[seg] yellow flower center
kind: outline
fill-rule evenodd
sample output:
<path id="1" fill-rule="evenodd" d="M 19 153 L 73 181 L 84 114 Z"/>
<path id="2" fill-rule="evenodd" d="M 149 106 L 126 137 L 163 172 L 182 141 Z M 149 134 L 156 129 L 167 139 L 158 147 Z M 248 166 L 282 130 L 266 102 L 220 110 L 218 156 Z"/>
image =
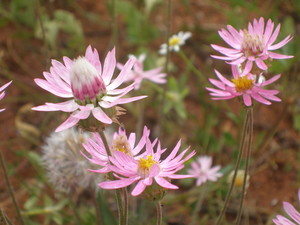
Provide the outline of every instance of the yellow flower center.
<path id="1" fill-rule="evenodd" d="M 145 158 L 140 158 L 139 163 L 138 161 L 138 165 L 139 169 L 145 170 L 149 170 L 152 166 L 153 164 L 158 163 L 154 160 L 153 159 L 153 155 L 150 155 Z"/>
<path id="2" fill-rule="evenodd" d="M 247 76 L 241 76 L 243 77 L 239 77 L 236 79 L 235 79 L 230 80 L 234 83 L 236 91 L 239 92 L 243 92 L 248 90 L 252 88 L 254 81 L 252 79 L 248 79 Z"/>
<path id="3" fill-rule="evenodd" d="M 130 156 L 132 156 L 132 152 L 126 137 L 122 135 L 119 135 L 114 141 L 112 146 L 112 150 L 115 151 L 119 151 L 124 153 Z"/>
<path id="4" fill-rule="evenodd" d="M 180 41 L 180 39 L 176 36 L 174 36 L 170 38 L 169 41 L 169 46 L 174 46 L 179 45 Z"/>
<path id="5" fill-rule="evenodd" d="M 243 40 L 241 46 L 242 51 L 244 52 L 245 56 L 256 56 L 262 53 L 264 49 L 264 43 L 265 43 L 263 35 L 259 35 L 249 34 L 247 30 L 244 30 L 243 33 L 244 33 Z"/>

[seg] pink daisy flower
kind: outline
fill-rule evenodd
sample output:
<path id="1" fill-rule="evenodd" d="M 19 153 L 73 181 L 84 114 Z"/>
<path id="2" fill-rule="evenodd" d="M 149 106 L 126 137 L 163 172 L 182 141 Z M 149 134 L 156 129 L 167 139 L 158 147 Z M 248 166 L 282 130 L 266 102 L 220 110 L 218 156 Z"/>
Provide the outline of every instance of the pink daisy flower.
<path id="1" fill-rule="evenodd" d="M 110 144 L 110 149 L 113 156 L 117 152 L 122 152 L 132 157 L 136 157 L 141 151 L 144 147 L 146 143 L 146 139 L 149 135 L 149 130 L 144 126 L 143 134 L 139 142 L 136 145 L 136 134 L 132 133 L 127 137 L 125 130 L 119 127 L 119 131 L 114 133 L 112 141 Z M 91 170 L 92 172 L 103 173 L 107 173 L 111 171 L 108 166 L 110 164 L 108 156 L 103 142 L 99 134 L 95 132 L 93 134 L 93 138 L 88 138 L 86 142 L 82 144 L 86 151 L 89 153 L 90 157 L 83 153 L 82 153 L 88 160 L 94 164 L 100 165 L 103 168 L 96 170 Z"/>
<path id="2" fill-rule="evenodd" d="M 222 176 L 222 172 L 221 174 L 219 171 L 221 167 L 220 166 L 216 166 L 212 167 L 212 157 L 208 156 L 201 156 L 203 157 L 198 157 L 197 160 L 191 163 L 191 167 L 188 171 L 188 174 L 192 175 L 193 177 L 197 179 L 196 184 L 196 186 L 199 186 L 204 183 L 208 181 L 208 180 L 212 181 L 216 181 L 218 178 Z"/>
<path id="3" fill-rule="evenodd" d="M 145 71 L 144 70 L 144 61 L 146 57 L 146 55 L 145 54 L 141 54 L 137 59 L 134 55 L 129 56 L 136 59 L 135 65 L 134 63 L 133 69 L 127 76 L 125 81 L 123 82 L 128 82 L 132 81 L 134 82 L 135 90 L 139 89 L 143 80 L 148 80 L 159 84 L 166 83 L 166 78 L 165 80 L 166 75 L 165 73 L 161 73 L 162 69 L 161 67 Z M 125 65 L 118 63 L 117 66 L 121 71 Z"/>
<path id="4" fill-rule="evenodd" d="M 240 96 L 242 96 L 244 104 L 247 106 L 252 106 L 252 98 L 257 101 L 270 106 L 271 102 L 269 101 L 275 101 L 280 102 L 281 100 L 275 95 L 280 92 L 277 90 L 268 90 L 264 89 L 265 86 L 270 84 L 274 82 L 280 78 L 280 74 L 276 75 L 268 80 L 267 80 L 261 75 L 257 76 L 250 73 L 246 75 L 241 75 L 236 66 L 232 66 L 233 79 L 229 80 L 227 79 L 216 70 L 215 72 L 219 80 L 211 79 L 208 80 L 215 86 L 219 89 L 211 88 L 206 88 L 210 93 L 211 96 L 213 96 L 212 100 L 218 100 L 231 99 Z"/>
<path id="5" fill-rule="evenodd" d="M 68 119 L 56 129 L 56 132 L 64 130 L 75 125 L 81 120 L 87 119 L 91 115 L 104 124 L 110 124 L 114 121 L 114 117 L 118 115 L 118 111 L 115 105 L 123 104 L 138 100 L 147 97 L 142 96 L 127 98 L 121 98 L 134 88 L 134 85 L 132 84 L 124 88 L 117 89 L 124 81 L 126 77 L 135 63 L 135 59 L 129 59 L 115 79 L 112 79 L 116 65 L 115 49 L 109 52 L 105 59 L 103 69 L 96 49 L 93 50 L 91 46 L 87 47 L 85 55 L 76 59 L 72 60 L 67 57 L 63 57 L 64 64 L 52 59 L 52 66 L 49 72 L 43 72 L 45 79 L 35 79 L 36 84 L 53 94 L 63 98 L 71 98 L 73 99 L 60 103 L 44 103 L 46 104 L 32 108 L 38 111 L 57 111 L 72 112 Z M 114 107 L 112 110 L 108 109 Z"/>
<path id="6" fill-rule="evenodd" d="M 231 48 L 227 48 L 216 45 L 211 45 L 215 50 L 221 53 L 226 56 L 217 56 L 213 55 L 212 57 L 217 59 L 226 60 L 231 64 L 237 65 L 246 62 L 244 74 L 250 73 L 254 62 L 260 70 L 267 70 L 268 68 L 264 61 L 269 58 L 274 59 L 282 59 L 291 58 L 294 56 L 283 55 L 272 52 L 272 51 L 280 48 L 287 44 L 292 38 L 290 35 L 280 42 L 274 45 L 274 43 L 279 33 L 280 29 L 280 23 L 273 32 L 274 24 L 270 18 L 265 25 L 264 18 L 261 17 L 258 21 L 255 19 L 253 20 L 253 24 L 249 23 L 247 31 L 246 29 L 237 31 L 236 29 L 229 25 L 227 25 L 227 29 L 220 29 L 219 34 L 226 43 L 231 46 Z"/>
<path id="7" fill-rule="evenodd" d="M 277 225 L 299 225 L 300 223 L 300 213 L 296 210 L 294 206 L 287 202 L 283 202 L 283 207 L 285 211 L 292 219 L 292 221 L 280 215 L 276 215 L 278 216 L 272 221 Z M 298 191 L 298 195 L 299 201 L 300 203 L 300 188 Z M 295 222 L 297 223 L 294 223 Z"/>
<path id="8" fill-rule="evenodd" d="M 5 91 L 4 90 L 13 82 L 11 81 L 7 83 L 0 87 L 0 100 L 2 100 L 5 96 Z M 6 109 L 4 108 L 2 109 L 0 109 L 0 112 L 4 111 Z"/>
<path id="9" fill-rule="evenodd" d="M 170 183 L 170 179 L 179 179 L 192 177 L 189 175 L 179 175 L 175 173 L 184 167 L 184 162 L 191 158 L 196 153 L 193 151 L 183 158 L 189 148 L 186 149 L 178 155 L 176 156 L 179 150 L 181 144 L 180 140 L 168 156 L 164 159 L 162 159 L 161 154 L 167 150 L 161 148 L 159 141 L 155 152 L 154 149 L 155 143 L 151 143 L 148 137 L 146 139 L 146 151 L 140 155 L 136 159 L 120 151 L 116 152 L 114 156 L 109 158 L 112 164 L 109 166 L 112 171 L 118 180 L 106 181 L 97 184 L 104 189 L 117 189 L 125 187 L 137 182 L 137 183 L 131 193 L 134 196 L 140 195 L 147 187 L 152 185 L 154 180 L 159 186 L 168 189 L 179 189 L 176 185 Z"/>

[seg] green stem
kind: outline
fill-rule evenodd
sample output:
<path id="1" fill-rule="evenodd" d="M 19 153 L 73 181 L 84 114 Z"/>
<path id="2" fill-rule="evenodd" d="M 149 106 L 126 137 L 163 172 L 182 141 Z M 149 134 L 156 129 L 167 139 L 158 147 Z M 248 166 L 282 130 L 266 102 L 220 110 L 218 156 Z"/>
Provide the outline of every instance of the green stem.
<path id="1" fill-rule="evenodd" d="M 17 213 L 18 218 L 21 225 L 25 225 L 24 222 L 23 217 L 22 217 L 20 209 L 15 198 L 13 190 L 10 182 L 8 177 L 8 173 L 7 172 L 5 163 L 4 158 L 2 154 L 2 152 L 0 149 L 0 163 L 3 171 L 4 177 L 5 180 L 12 200 Z"/>
<path id="2" fill-rule="evenodd" d="M 124 220 L 124 225 L 127 225 L 128 223 L 128 210 L 129 206 L 128 197 L 128 193 L 127 188 L 122 188 L 124 199 L 124 218 L 123 216 Z"/>
<path id="3" fill-rule="evenodd" d="M 116 199 L 118 207 L 119 220 L 119 224 L 122 225 L 127 225 L 127 223 L 124 208 L 122 203 L 122 199 L 121 194 L 122 190 L 120 189 L 116 189 Z M 108 145 L 108 143 L 105 135 L 102 129 L 100 129 L 99 132 L 98 132 L 104 144 L 106 151 L 107 155 L 111 157 L 112 155 L 112 154 Z M 109 176 L 112 180 L 113 178 L 113 177 L 112 173 L 109 173 Z M 126 198 L 124 195 L 124 199 Z"/>
<path id="4" fill-rule="evenodd" d="M 169 49 L 169 39 L 171 31 L 172 10 L 172 0 L 168 0 L 167 13 L 167 29 L 166 40 L 167 48 L 166 59 L 164 67 L 164 70 L 167 75 L 169 75 L 169 63 L 170 53 L 168 49 Z M 164 107 L 166 100 L 167 88 L 166 84 L 164 88 L 163 87 L 163 92 L 162 99 L 159 112 L 160 112 L 159 116 L 158 127 L 158 132 L 156 136 L 160 136 L 159 135 L 164 119 L 165 115 L 164 114 Z"/>
<path id="5" fill-rule="evenodd" d="M 248 109 L 250 108 L 246 109 L 248 110 L 250 115 L 249 122 L 249 136 L 247 150 L 246 157 L 245 172 L 243 181 L 242 196 L 240 203 L 240 205 L 236 222 L 236 225 L 238 225 L 240 224 L 243 208 L 244 201 L 246 196 L 246 190 L 247 178 L 249 167 L 250 154 L 251 152 L 252 146 L 253 128 L 253 110 L 252 108 Z"/>
<path id="6" fill-rule="evenodd" d="M 0 209 L 0 224 L 7 225 L 8 225 L 6 218 L 6 216 L 5 216 L 3 211 Z"/>
<path id="7" fill-rule="evenodd" d="M 184 52 L 180 50 L 179 53 L 179 54 L 183 60 L 193 72 L 195 74 L 198 76 L 199 80 L 203 82 L 204 83 L 206 83 L 205 77 L 203 75 L 194 65 L 185 54 Z"/>
<path id="8" fill-rule="evenodd" d="M 195 207 L 192 215 L 192 220 L 191 224 L 194 225 L 196 225 L 197 224 L 198 214 L 201 208 L 204 198 L 204 197 L 206 193 L 208 184 L 204 183 L 201 189 L 200 194 Z"/>
<path id="9" fill-rule="evenodd" d="M 160 201 L 157 201 L 156 203 L 157 217 L 157 225 L 162 225 L 162 206 Z"/>
<path id="10" fill-rule="evenodd" d="M 224 214 L 227 209 L 232 192 L 233 188 L 236 178 L 237 174 L 240 164 L 242 156 L 242 152 L 245 144 L 245 140 L 247 128 L 248 123 L 249 119 L 249 113 L 247 109 L 247 112 L 243 126 L 241 141 L 240 143 L 238 156 L 235 168 L 233 177 L 228 193 L 227 193 L 224 205 L 218 218 L 217 221 L 216 225 L 220 225 Z"/>

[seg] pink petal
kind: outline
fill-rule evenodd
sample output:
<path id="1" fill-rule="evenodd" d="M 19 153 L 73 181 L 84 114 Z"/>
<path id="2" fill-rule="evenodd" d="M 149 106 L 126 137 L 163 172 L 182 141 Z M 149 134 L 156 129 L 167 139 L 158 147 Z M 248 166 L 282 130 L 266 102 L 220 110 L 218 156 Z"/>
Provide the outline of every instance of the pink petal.
<path id="1" fill-rule="evenodd" d="M 11 81 L 7 83 L 0 87 L 0 92 L 1 92 L 6 88 L 13 82 Z"/>
<path id="2" fill-rule="evenodd" d="M 268 47 L 268 50 L 275 50 L 280 48 L 285 45 L 290 41 L 292 40 L 292 38 L 289 34 L 285 39 L 278 43 L 274 45 Z"/>
<path id="3" fill-rule="evenodd" d="M 92 112 L 93 116 L 98 120 L 101 122 L 105 123 L 106 124 L 111 124 L 112 122 L 111 118 L 109 118 L 109 116 L 99 107 L 97 107 L 93 109 Z"/>
<path id="4" fill-rule="evenodd" d="M 157 183 L 158 184 L 163 187 L 169 189 L 178 189 L 178 188 L 177 186 L 172 184 L 165 179 L 161 177 L 155 177 L 155 179 Z"/>
<path id="5" fill-rule="evenodd" d="M 59 132 L 67 129 L 71 127 L 72 127 L 77 124 L 80 119 L 76 118 L 71 115 L 67 120 L 58 127 L 56 128 L 55 132 Z"/>
<path id="6" fill-rule="evenodd" d="M 294 220 L 298 223 L 300 223 L 300 213 L 298 213 L 296 209 L 291 204 L 287 202 L 283 202 L 283 207 L 288 215 Z"/>
<path id="7" fill-rule="evenodd" d="M 284 55 L 272 52 L 269 52 L 269 57 L 275 59 L 283 59 L 292 58 L 295 56 L 292 56 Z"/>
<path id="8" fill-rule="evenodd" d="M 261 58 L 256 58 L 255 60 L 256 64 L 259 68 L 263 70 L 267 70 L 268 68 L 266 64 L 265 64 Z"/>
<path id="9" fill-rule="evenodd" d="M 108 85 L 111 81 L 116 65 L 115 48 L 113 48 L 107 55 L 105 59 L 104 64 L 103 70 L 102 77 L 104 81 L 105 85 Z"/>
<path id="10" fill-rule="evenodd" d="M 129 179 L 124 178 L 120 180 L 106 181 L 99 183 L 98 186 L 104 189 L 117 189 L 129 186 L 130 185 L 136 181 L 134 178 L 127 178 Z"/>
<path id="11" fill-rule="evenodd" d="M 139 195 L 145 190 L 146 186 L 142 180 L 140 181 L 139 181 L 131 193 L 133 197 L 134 196 L 138 196 Z"/>
<path id="12" fill-rule="evenodd" d="M 243 100 L 245 105 L 247 106 L 251 106 L 252 104 L 251 97 L 247 94 L 243 94 Z"/>

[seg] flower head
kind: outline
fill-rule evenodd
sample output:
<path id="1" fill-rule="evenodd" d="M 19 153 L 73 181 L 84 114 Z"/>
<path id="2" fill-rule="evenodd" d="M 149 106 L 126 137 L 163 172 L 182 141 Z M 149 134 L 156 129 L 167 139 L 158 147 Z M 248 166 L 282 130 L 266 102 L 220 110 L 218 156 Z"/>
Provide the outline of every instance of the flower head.
<path id="1" fill-rule="evenodd" d="M 90 135 L 86 132 L 81 132 L 73 128 L 57 133 L 53 133 L 46 139 L 46 143 L 42 147 L 42 162 L 47 172 L 50 181 L 53 185 L 56 190 L 67 193 L 77 193 L 81 191 L 86 189 L 95 187 L 96 183 L 95 176 L 87 171 L 93 166 L 81 155 L 80 151 L 83 149 L 82 144 Z"/>
<path id="2" fill-rule="evenodd" d="M 169 51 L 173 51 L 177 52 L 179 51 L 181 46 L 185 44 L 186 40 L 190 38 L 191 37 L 191 33 L 189 32 L 183 32 L 181 31 L 177 34 L 172 35 L 169 39 Z M 168 45 L 165 43 L 160 46 L 159 54 L 165 55 L 167 53 L 168 49 Z"/>
<path id="3" fill-rule="evenodd" d="M 198 157 L 197 160 L 191 163 L 191 167 L 188 171 L 188 174 L 192 175 L 193 177 L 197 179 L 196 184 L 198 186 L 208 181 L 208 180 L 212 181 L 216 181 L 218 178 L 222 176 L 222 173 L 219 172 L 220 168 L 220 166 L 216 166 L 212 167 L 212 157 L 208 156 L 200 156 L 202 157 Z"/>
<path id="4" fill-rule="evenodd" d="M 116 189 L 128 186 L 136 182 L 137 182 L 131 194 L 134 196 L 140 195 L 146 188 L 157 184 L 162 187 L 168 189 L 179 189 L 176 185 L 170 183 L 170 179 L 179 179 L 191 177 L 191 175 L 179 175 L 175 173 L 184 167 L 184 162 L 191 158 L 196 153 L 193 151 L 184 157 L 189 148 L 186 149 L 178 155 L 176 156 L 179 150 L 181 144 L 180 140 L 175 147 L 165 159 L 162 159 L 162 155 L 167 149 L 161 149 L 160 143 L 157 144 L 156 151 L 154 150 L 156 142 L 151 143 L 148 136 L 146 138 L 146 150 L 137 157 L 132 157 L 122 152 L 116 152 L 114 156 L 110 158 L 111 165 L 108 166 L 116 176 L 117 180 L 105 181 L 98 184 L 100 188 L 109 189 Z M 153 183 L 154 180 L 157 183 Z"/>
<path id="5" fill-rule="evenodd" d="M 209 80 L 214 86 L 219 89 L 211 88 L 206 88 L 210 93 L 211 96 L 213 96 L 213 100 L 231 99 L 239 96 L 243 96 L 243 101 L 246 106 L 252 106 L 252 98 L 257 101 L 270 106 L 271 102 L 269 101 L 278 101 L 276 102 L 282 101 L 275 95 L 280 92 L 277 90 L 270 90 L 264 89 L 265 86 L 274 82 L 280 78 L 280 74 L 276 75 L 268 80 L 266 80 L 262 75 L 256 76 L 252 74 L 243 75 L 239 72 L 237 67 L 233 65 L 232 70 L 233 78 L 230 80 L 227 79 L 217 71 L 215 70 L 216 74 L 220 80 L 210 79 Z"/>
<path id="6" fill-rule="evenodd" d="M 166 78 L 165 80 L 166 75 L 165 73 L 161 73 L 162 68 L 161 67 L 145 71 L 144 70 L 144 61 L 147 55 L 143 54 L 136 58 L 134 55 L 129 56 L 136 59 L 135 65 L 134 63 L 133 69 L 127 76 L 124 82 L 128 82 L 133 81 L 136 90 L 139 89 L 143 80 L 149 80 L 155 83 L 162 84 L 162 83 L 166 83 Z M 125 66 L 119 63 L 118 65 L 117 65 L 120 70 Z"/>
<path id="7" fill-rule="evenodd" d="M 292 218 L 292 220 L 288 219 L 287 218 L 280 215 L 276 215 L 278 216 L 272 221 L 277 225 L 296 225 L 300 224 L 300 213 L 296 210 L 294 206 L 287 202 L 283 202 L 283 207 L 286 213 Z M 300 188 L 298 191 L 298 197 L 300 203 Z M 295 222 L 297 223 L 294 223 Z"/>
<path id="8" fill-rule="evenodd" d="M 139 155 L 141 151 L 144 147 L 146 142 L 146 138 L 149 134 L 149 130 L 145 127 L 141 138 L 137 144 L 136 141 L 136 134 L 131 132 L 128 138 L 124 129 L 120 128 L 118 132 L 114 133 L 112 141 L 110 144 L 110 150 L 113 156 L 118 152 L 122 152 L 127 155 L 131 157 L 135 157 Z M 97 165 L 102 167 L 96 170 L 90 170 L 93 172 L 102 173 L 106 173 L 111 171 L 109 167 L 110 162 L 103 142 L 99 134 L 97 133 L 93 133 L 93 138 L 90 138 L 82 145 L 89 154 L 89 156 L 82 152 L 82 153 L 89 161 Z"/>
<path id="9" fill-rule="evenodd" d="M 242 63 L 246 63 L 244 73 L 245 75 L 251 71 L 254 62 L 260 70 L 267 70 L 268 66 L 264 61 L 270 58 L 273 59 L 281 59 L 292 58 L 293 56 L 282 55 L 277 53 L 272 52 L 272 51 L 280 48 L 289 42 L 292 38 L 290 35 L 280 42 L 276 44 L 274 44 L 279 33 L 280 29 L 280 23 L 273 32 L 274 24 L 270 18 L 265 25 L 264 18 L 261 17 L 258 21 L 255 19 L 253 20 L 253 24 L 249 23 L 247 31 L 246 29 L 237 31 L 236 29 L 229 25 L 227 25 L 227 29 L 220 29 L 219 34 L 222 38 L 231 48 L 227 48 L 216 45 L 211 45 L 215 50 L 226 56 L 211 56 L 214 58 L 228 61 L 231 64 L 237 65 Z"/>
<path id="10" fill-rule="evenodd" d="M 7 83 L 0 87 L 0 100 L 2 100 L 5 96 L 5 91 L 4 90 L 13 82 L 11 81 Z M 6 109 L 4 108 L 5 109 L 0 109 L 0 112 L 4 111 Z"/>
<path id="11" fill-rule="evenodd" d="M 135 62 L 133 58 L 129 59 L 122 69 L 118 76 L 114 79 L 112 79 L 116 65 L 115 53 L 115 49 L 109 52 L 105 59 L 103 69 L 102 68 L 97 50 L 89 46 L 86 50 L 85 56 L 72 60 L 67 57 L 63 57 L 64 64 L 52 59 L 52 66 L 49 72 L 43 72 L 45 79 L 35 79 L 36 84 L 55 95 L 64 98 L 71 98 L 73 99 L 60 103 L 44 103 L 46 104 L 32 108 L 35 110 L 42 111 L 57 111 L 72 112 L 67 120 L 56 129 L 56 131 L 62 131 L 75 125 L 81 120 L 87 119 L 92 114 L 95 119 L 105 124 L 111 124 L 120 113 L 115 105 L 123 104 L 138 100 L 147 96 L 132 97 L 128 98 L 122 98 L 135 87 L 132 84 L 124 88 L 118 88 L 125 80 Z"/>

